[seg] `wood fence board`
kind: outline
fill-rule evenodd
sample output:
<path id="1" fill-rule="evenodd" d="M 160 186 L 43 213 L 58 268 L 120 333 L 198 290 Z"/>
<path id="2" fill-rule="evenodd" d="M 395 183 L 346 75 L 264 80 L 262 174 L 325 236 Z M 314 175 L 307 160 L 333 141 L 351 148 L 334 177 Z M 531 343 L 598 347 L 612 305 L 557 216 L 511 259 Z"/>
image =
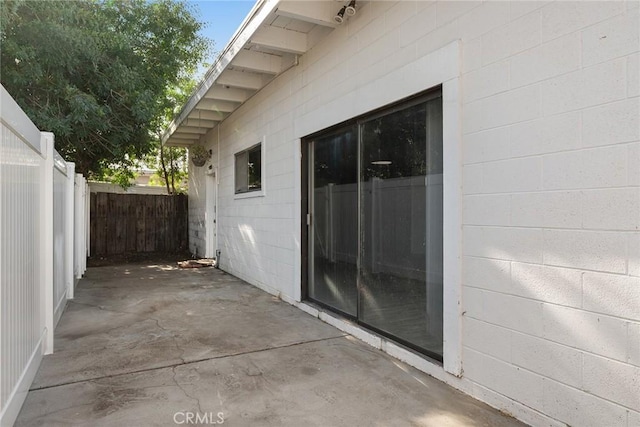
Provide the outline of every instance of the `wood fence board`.
<path id="1" fill-rule="evenodd" d="M 137 220 L 136 216 L 137 196 L 133 195 L 136 197 L 129 197 L 125 220 L 126 228 L 126 235 L 125 252 L 136 252 L 136 236 Z"/>
<path id="2" fill-rule="evenodd" d="M 145 248 L 146 252 L 154 252 L 155 250 L 156 229 L 155 206 L 155 196 L 151 196 L 144 199 L 145 205 Z"/>
<path id="3" fill-rule="evenodd" d="M 188 239 L 188 200 L 186 195 L 171 196 L 93 193 L 90 200 L 91 253 L 96 256 L 138 252 L 180 252 L 186 250 Z"/>
<path id="4" fill-rule="evenodd" d="M 146 252 L 146 236 L 145 232 L 146 228 L 145 223 L 145 210 L 144 197 L 141 195 L 133 195 L 136 199 L 136 252 Z"/>
<path id="5" fill-rule="evenodd" d="M 94 254 L 106 254 L 107 252 L 106 240 L 107 232 L 107 194 L 99 193 L 96 196 L 96 218 L 95 235 L 96 239 L 95 250 Z"/>
<path id="6" fill-rule="evenodd" d="M 92 238 L 97 234 L 96 226 L 97 224 L 96 213 L 97 215 L 96 207 L 96 203 L 97 195 L 94 193 L 90 193 L 90 236 L 92 237 L 90 240 L 90 253 L 92 254 L 96 253 L 96 239 Z"/>

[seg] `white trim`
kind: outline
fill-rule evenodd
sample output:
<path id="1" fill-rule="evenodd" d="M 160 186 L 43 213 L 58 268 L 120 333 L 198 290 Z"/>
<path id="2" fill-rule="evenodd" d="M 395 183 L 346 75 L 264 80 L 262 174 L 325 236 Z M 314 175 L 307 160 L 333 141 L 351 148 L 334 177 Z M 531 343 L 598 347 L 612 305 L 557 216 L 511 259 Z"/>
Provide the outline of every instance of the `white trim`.
<path id="1" fill-rule="evenodd" d="M 266 166 L 267 162 L 266 139 L 266 135 L 262 135 L 262 140 L 242 150 L 237 151 L 234 155 L 233 168 L 233 183 L 234 199 L 243 199 L 259 197 L 266 197 Z M 235 156 L 238 154 L 249 150 L 258 145 L 260 145 L 261 151 L 261 186 L 260 190 L 257 190 L 240 193 L 235 193 L 236 183 Z"/>
<path id="2" fill-rule="evenodd" d="M 41 363 L 43 356 L 44 343 L 47 332 L 43 330 L 37 343 L 19 379 L 13 389 L 0 413 L 0 426 L 12 426 L 15 422 L 18 416 Z"/>
<path id="3" fill-rule="evenodd" d="M 294 266 L 293 289 L 293 297 L 296 302 L 302 301 L 302 284 L 301 280 L 302 270 L 302 248 L 301 244 L 302 240 L 302 225 L 301 214 L 303 208 L 301 202 L 294 203 L 293 223 L 294 229 Z M 293 145 L 293 157 L 294 161 L 293 170 L 293 176 L 295 200 L 301 200 L 302 188 L 302 172 L 301 168 L 302 152 L 302 139 L 297 139 Z"/>
<path id="4" fill-rule="evenodd" d="M 443 355 L 443 362 L 444 370 L 456 376 L 462 376 L 462 319 L 461 304 L 462 282 L 461 274 L 462 258 L 462 188 L 461 127 L 460 114 L 461 108 L 459 84 L 457 77 L 442 84 L 443 104 L 443 263 Z"/>
<path id="5" fill-rule="evenodd" d="M 346 114 L 343 108 L 334 108 L 330 106 L 322 106 L 322 113 L 316 110 L 310 112 L 294 123 L 296 135 L 305 136 L 330 127 L 349 118 L 356 117 L 442 84 L 443 112 L 443 255 L 444 263 L 443 284 L 443 366 L 433 365 L 456 376 L 462 376 L 462 351 L 461 332 L 462 326 L 461 303 L 461 255 L 462 227 L 461 207 L 462 203 L 461 176 L 461 109 L 459 76 L 460 70 L 461 42 L 455 41 L 377 80 L 371 82 L 346 95 L 347 99 L 354 94 L 359 102 L 346 102 L 340 97 L 335 103 L 351 106 Z M 383 90 L 379 88 L 393 88 L 390 90 Z"/>

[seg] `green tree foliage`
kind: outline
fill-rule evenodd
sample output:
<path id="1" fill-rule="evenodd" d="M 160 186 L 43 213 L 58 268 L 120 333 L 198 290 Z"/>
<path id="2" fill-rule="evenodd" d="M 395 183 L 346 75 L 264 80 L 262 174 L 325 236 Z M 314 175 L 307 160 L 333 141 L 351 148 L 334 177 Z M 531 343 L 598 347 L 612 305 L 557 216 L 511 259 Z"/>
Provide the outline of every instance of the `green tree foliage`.
<path id="1" fill-rule="evenodd" d="M 187 80 L 207 53 L 209 42 L 197 34 L 202 25 L 184 0 L 129 0 L 43 1 L 3 0 L 0 4 L 0 81 L 40 129 L 53 132 L 56 137 L 56 148 L 66 159 L 76 162 L 76 171 L 93 176 L 103 176 L 112 165 L 119 165 L 125 169 L 156 147 L 159 131 L 166 123 L 167 111 L 173 111 L 176 99 L 172 92 Z"/>
<path id="2" fill-rule="evenodd" d="M 150 167 L 156 169 L 157 179 L 152 179 L 152 185 L 160 184 L 166 186 L 168 194 L 177 194 L 186 192 L 186 187 L 184 183 L 188 176 L 187 159 L 187 149 L 179 147 L 168 147 L 161 144 L 162 131 L 167 128 L 171 121 L 178 112 L 180 107 L 185 104 L 189 97 L 194 91 L 197 85 L 196 80 L 190 76 L 182 76 L 175 85 L 167 89 L 166 96 L 168 102 L 158 119 L 158 125 L 156 131 L 157 135 L 154 148 L 149 155 L 144 158 L 144 163 Z"/>

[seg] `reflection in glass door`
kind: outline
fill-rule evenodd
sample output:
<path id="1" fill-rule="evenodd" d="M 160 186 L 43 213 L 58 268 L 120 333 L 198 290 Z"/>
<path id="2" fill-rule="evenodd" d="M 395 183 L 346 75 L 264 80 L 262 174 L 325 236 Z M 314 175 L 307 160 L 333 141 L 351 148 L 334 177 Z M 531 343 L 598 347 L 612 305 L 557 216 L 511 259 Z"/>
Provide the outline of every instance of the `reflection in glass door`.
<path id="1" fill-rule="evenodd" d="M 438 92 L 426 96 L 360 119 L 312 138 L 309 144 L 309 210 L 312 219 L 308 231 L 309 241 L 308 298 L 356 319 L 359 323 L 442 361 L 442 291 L 443 285 L 442 182 L 442 98 Z"/>
<path id="2" fill-rule="evenodd" d="M 356 286 L 357 272 L 358 222 L 357 211 L 357 132 L 353 125 L 312 141 L 310 149 L 310 179 L 310 198 L 313 225 L 309 234 L 310 254 L 309 297 L 351 316 L 357 316 L 357 290 Z"/>
<path id="3" fill-rule="evenodd" d="M 442 131 L 441 100 L 437 98 L 370 119 L 360 124 L 362 157 L 360 174 L 361 198 L 360 301 L 358 318 L 364 323 L 396 338 L 438 355 L 442 355 Z"/>

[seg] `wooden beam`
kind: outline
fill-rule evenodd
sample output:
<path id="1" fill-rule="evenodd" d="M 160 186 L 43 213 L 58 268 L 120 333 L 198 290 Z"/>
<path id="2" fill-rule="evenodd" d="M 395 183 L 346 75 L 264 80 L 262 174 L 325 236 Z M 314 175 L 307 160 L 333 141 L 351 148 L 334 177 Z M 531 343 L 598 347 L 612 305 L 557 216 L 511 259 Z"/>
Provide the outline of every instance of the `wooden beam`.
<path id="1" fill-rule="evenodd" d="M 180 125 L 177 129 L 175 133 L 196 134 L 204 134 L 209 130 L 207 129 L 196 127 L 192 127 Z"/>
<path id="2" fill-rule="evenodd" d="M 215 127 L 215 125 L 220 122 L 218 121 L 213 120 L 195 119 L 191 119 L 187 118 L 184 122 L 183 120 L 182 126 L 192 127 L 207 128 L 209 129 Z"/>
<path id="3" fill-rule="evenodd" d="M 275 75 L 282 71 L 282 57 L 275 55 L 242 49 L 232 61 L 231 64 L 234 68 L 239 68 L 250 71 Z"/>
<path id="4" fill-rule="evenodd" d="M 304 1 L 284 1 L 279 4 L 275 13 L 280 16 L 286 17 L 323 26 L 335 28 L 338 24 L 332 19 L 340 9 L 342 5 L 335 2 L 325 1 L 316 2 Z"/>
<path id="5" fill-rule="evenodd" d="M 187 119 L 206 120 L 221 121 L 226 118 L 227 114 L 215 111 L 208 110 L 204 109 L 199 109 L 195 108 L 187 117 Z"/>
<path id="6" fill-rule="evenodd" d="M 225 113 L 229 113 L 234 111 L 240 104 L 236 102 L 225 101 L 216 99 L 202 99 L 198 104 L 196 108 L 200 110 L 210 110 L 216 112 Z"/>
<path id="7" fill-rule="evenodd" d="M 197 141 L 193 140 L 179 140 L 175 139 L 171 136 L 165 143 L 166 146 L 181 147 L 188 147 L 197 143 Z"/>
<path id="8" fill-rule="evenodd" d="M 298 32 L 275 27 L 268 26 L 260 28 L 251 38 L 250 43 L 279 51 L 297 54 L 304 54 L 307 50 L 307 35 L 303 33 Z"/>
<path id="9" fill-rule="evenodd" d="M 250 91 L 243 89 L 215 84 L 208 90 L 204 97 L 206 99 L 212 99 L 236 102 L 241 103 L 245 102 L 253 91 Z"/>
<path id="10" fill-rule="evenodd" d="M 231 70 L 225 70 L 220 76 L 217 81 L 218 84 L 235 87 L 257 90 L 261 89 L 266 83 L 261 74 Z"/>

